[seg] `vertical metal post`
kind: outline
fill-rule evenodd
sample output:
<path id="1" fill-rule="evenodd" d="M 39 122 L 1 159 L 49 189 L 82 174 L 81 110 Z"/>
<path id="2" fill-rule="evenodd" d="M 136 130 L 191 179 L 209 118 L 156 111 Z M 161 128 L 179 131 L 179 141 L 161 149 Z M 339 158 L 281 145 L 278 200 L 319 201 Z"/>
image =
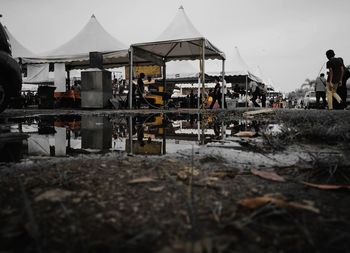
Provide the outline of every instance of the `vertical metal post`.
<path id="1" fill-rule="evenodd" d="M 205 87 L 205 39 L 203 39 L 202 44 L 202 74 L 201 72 L 202 76 L 202 99 L 201 103 L 203 104 L 204 99 Z"/>
<path id="2" fill-rule="evenodd" d="M 223 59 L 222 62 L 222 109 L 225 108 L 225 86 L 227 90 L 225 78 L 225 59 Z M 226 130 L 225 121 L 225 117 L 222 118 L 222 123 L 221 127 L 222 131 L 222 139 L 224 140 L 226 136 Z"/>
<path id="3" fill-rule="evenodd" d="M 199 75 L 198 79 L 197 88 L 197 108 L 199 111 L 200 107 L 200 88 L 201 78 Z M 201 71 L 201 64 L 200 66 L 200 73 Z M 200 61 L 201 63 L 201 60 Z"/>
<path id="4" fill-rule="evenodd" d="M 133 97 L 132 95 L 133 91 L 132 83 L 133 81 L 133 48 L 132 45 L 129 49 L 129 92 L 128 96 L 129 100 L 129 109 L 131 110 L 133 107 L 132 101 Z"/>
<path id="5" fill-rule="evenodd" d="M 225 61 L 223 58 L 222 63 L 222 109 L 225 108 L 225 93 L 224 95 L 226 83 L 225 80 Z"/>
<path id="6" fill-rule="evenodd" d="M 166 91 L 166 84 L 167 86 L 166 81 L 166 62 L 167 61 L 163 60 L 163 81 L 164 95 L 165 95 Z M 167 96 L 164 96 L 163 97 L 163 106 L 165 107 L 167 103 L 167 99 L 164 98 Z"/>
<path id="7" fill-rule="evenodd" d="M 202 94 L 201 105 L 203 105 L 205 89 L 205 39 L 203 39 L 202 44 L 202 66 L 201 70 L 202 82 Z M 201 143 L 203 146 L 205 142 L 205 138 L 204 119 L 204 115 L 201 115 L 201 122 L 202 134 Z"/>
<path id="8" fill-rule="evenodd" d="M 248 95 L 247 97 L 248 93 L 248 77 L 246 74 L 246 96 L 245 107 L 248 108 Z"/>
<path id="9" fill-rule="evenodd" d="M 128 128 L 129 136 L 129 145 L 128 145 L 129 147 L 128 154 L 133 154 L 133 126 L 132 115 L 130 115 L 128 121 L 129 119 L 129 130 Z"/>
<path id="10" fill-rule="evenodd" d="M 163 153 L 165 156 L 166 152 L 166 130 L 167 126 L 166 121 L 166 116 L 165 114 L 161 115 L 163 116 L 162 123 L 163 127 L 162 125 L 163 129 Z"/>

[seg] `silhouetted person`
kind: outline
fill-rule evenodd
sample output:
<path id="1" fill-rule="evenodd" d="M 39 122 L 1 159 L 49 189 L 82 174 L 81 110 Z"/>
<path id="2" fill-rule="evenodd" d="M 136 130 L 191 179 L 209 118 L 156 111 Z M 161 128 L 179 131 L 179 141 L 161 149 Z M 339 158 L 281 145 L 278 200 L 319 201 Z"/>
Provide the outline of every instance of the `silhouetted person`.
<path id="1" fill-rule="evenodd" d="M 195 108 L 195 98 L 192 88 L 191 91 L 189 95 L 190 108 Z"/>
<path id="2" fill-rule="evenodd" d="M 143 79 L 145 76 L 145 74 L 144 73 L 140 73 L 140 75 L 137 81 L 138 89 L 136 90 L 138 90 L 137 94 L 139 95 L 139 99 L 137 104 L 137 108 L 140 109 L 141 105 L 141 103 L 145 100 L 143 99 L 144 91 L 144 84 Z"/>
<path id="3" fill-rule="evenodd" d="M 320 103 L 319 105 L 320 99 L 321 98 L 322 98 L 323 106 L 324 109 L 326 106 L 326 79 L 323 77 L 325 76 L 324 73 L 321 73 L 319 77 L 316 78 L 315 88 L 316 96 L 316 107 L 319 108 L 320 108 Z"/>
<path id="4" fill-rule="evenodd" d="M 256 101 L 258 97 L 260 92 L 259 89 L 258 84 L 254 81 L 249 82 L 250 88 L 252 92 L 252 97 L 251 101 L 252 101 L 255 107 L 260 107 L 260 106 Z"/>
<path id="5" fill-rule="evenodd" d="M 267 86 L 263 83 L 262 82 L 262 87 L 260 91 L 262 107 L 266 107 L 266 102 L 267 90 Z"/>
<path id="6" fill-rule="evenodd" d="M 333 109 L 333 97 L 337 100 L 338 104 L 342 102 L 342 100 L 338 94 L 336 93 L 338 86 L 342 84 L 341 83 L 343 78 L 344 70 L 344 66 L 342 58 L 336 58 L 335 55 L 334 51 L 330 49 L 326 52 L 326 56 L 329 60 L 326 65 L 327 69 L 329 70 L 327 80 L 327 95 L 328 109 L 331 110 Z"/>
<path id="7" fill-rule="evenodd" d="M 213 93 L 213 97 L 212 102 L 210 106 L 210 109 L 212 109 L 215 104 L 215 103 L 217 100 L 221 109 L 222 107 L 221 95 L 220 88 L 220 84 L 218 79 L 215 79 L 215 81 L 216 85 L 215 85 Z"/>

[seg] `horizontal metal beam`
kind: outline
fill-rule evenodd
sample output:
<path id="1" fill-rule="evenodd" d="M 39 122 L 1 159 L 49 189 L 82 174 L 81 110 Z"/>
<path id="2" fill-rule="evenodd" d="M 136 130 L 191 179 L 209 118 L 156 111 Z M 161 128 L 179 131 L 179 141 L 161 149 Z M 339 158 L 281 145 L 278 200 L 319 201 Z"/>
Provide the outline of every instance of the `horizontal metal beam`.
<path id="1" fill-rule="evenodd" d="M 135 56 L 142 57 L 140 58 L 146 59 L 160 66 L 163 66 L 164 64 L 164 62 L 162 58 L 158 56 L 157 56 L 151 52 L 148 51 L 141 48 L 135 47 L 133 47 L 134 52 L 133 50 Z"/>

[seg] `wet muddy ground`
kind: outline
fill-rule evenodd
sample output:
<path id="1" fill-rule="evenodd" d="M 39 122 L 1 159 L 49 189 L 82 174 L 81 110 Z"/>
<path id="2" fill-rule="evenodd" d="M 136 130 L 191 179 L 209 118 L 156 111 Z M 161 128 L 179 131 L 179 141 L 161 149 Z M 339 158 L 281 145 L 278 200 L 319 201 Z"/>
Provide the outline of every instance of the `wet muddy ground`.
<path id="1" fill-rule="evenodd" d="M 200 115 L 190 111 L 194 118 L 176 112 L 171 115 L 146 116 L 139 112 L 114 115 L 114 111 L 79 112 L 71 111 L 60 112 L 64 115 L 73 114 L 74 118 L 58 117 L 58 112 L 25 111 L 6 111 L 0 116 L 3 141 L 14 135 L 26 135 L 20 146 L 23 150 L 16 161 L 0 163 L 0 252 L 350 252 L 350 195 L 350 170 L 349 165 L 350 115 L 349 111 L 277 110 L 260 114 L 243 114 L 245 110 L 228 112 L 207 112 Z M 64 150 L 58 146 L 61 128 L 66 129 L 65 134 Z M 94 127 L 88 124 L 97 116 L 107 116 L 107 121 L 95 120 Z M 107 134 L 106 141 L 98 142 Z M 45 139 L 49 145 L 45 148 Z"/>

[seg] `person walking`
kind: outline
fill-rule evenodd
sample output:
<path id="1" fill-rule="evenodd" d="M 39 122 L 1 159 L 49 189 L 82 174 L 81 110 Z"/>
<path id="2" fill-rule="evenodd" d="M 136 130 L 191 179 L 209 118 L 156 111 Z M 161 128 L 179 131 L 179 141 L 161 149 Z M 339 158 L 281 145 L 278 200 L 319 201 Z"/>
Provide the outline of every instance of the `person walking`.
<path id="1" fill-rule="evenodd" d="M 260 91 L 260 90 L 257 83 L 255 81 L 251 81 L 249 84 L 250 88 L 252 92 L 252 97 L 251 101 L 253 102 L 255 108 L 256 107 L 260 107 L 260 106 L 256 101 L 259 95 Z"/>
<path id="2" fill-rule="evenodd" d="M 263 84 L 262 82 L 262 87 L 260 92 L 261 94 L 261 99 L 262 107 L 264 107 L 265 109 L 266 105 L 266 101 L 267 91 L 267 87 L 264 82 Z"/>
<path id="3" fill-rule="evenodd" d="M 338 87 L 337 92 L 341 98 L 342 99 L 342 103 L 343 104 L 339 105 L 340 109 L 344 109 L 344 111 L 347 107 L 347 100 L 346 102 L 347 96 L 347 84 L 346 86 L 347 81 L 350 77 L 350 71 L 345 65 L 343 61 L 344 74 L 343 75 L 342 82 L 341 82 L 342 84 Z M 339 59 L 341 59 L 340 57 Z"/>
<path id="4" fill-rule="evenodd" d="M 320 109 L 320 98 L 322 98 L 323 105 L 322 109 L 326 108 L 326 82 L 327 82 L 325 78 L 323 77 L 325 76 L 324 73 L 321 73 L 319 77 L 317 77 L 315 83 L 316 101 L 316 108 Z"/>
<path id="5" fill-rule="evenodd" d="M 328 108 L 329 110 L 333 110 L 333 97 L 336 99 L 339 104 L 343 103 L 340 97 L 336 92 L 339 85 L 341 85 L 344 73 L 344 66 L 342 58 L 336 58 L 335 55 L 334 51 L 331 49 L 326 51 L 326 56 L 328 60 L 326 66 L 328 70 L 327 81 L 327 96 Z"/>
<path id="6" fill-rule="evenodd" d="M 214 88 L 212 102 L 210 106 L 210 108 L 211 110 L 214 106 L 216 101 L 218 101 L 220 108 L 222 108 L 222 103 L 221 99 L 222 93 L 220 91 L 220 84 L 218 79 L 215 79 L 215 82 L 216 84 Z"/>
<path id="7" fill-rule="evenodd" d="M 145 78 L 145 74 L 144 73 L 140 73 L 138 80 L 137 79 L 138 91 L 139 99 L 137 103 L 137 108 L 140 109 L 141 107 L 141 105 L 144 101 L 144 83 L 143 79 Z"/>

